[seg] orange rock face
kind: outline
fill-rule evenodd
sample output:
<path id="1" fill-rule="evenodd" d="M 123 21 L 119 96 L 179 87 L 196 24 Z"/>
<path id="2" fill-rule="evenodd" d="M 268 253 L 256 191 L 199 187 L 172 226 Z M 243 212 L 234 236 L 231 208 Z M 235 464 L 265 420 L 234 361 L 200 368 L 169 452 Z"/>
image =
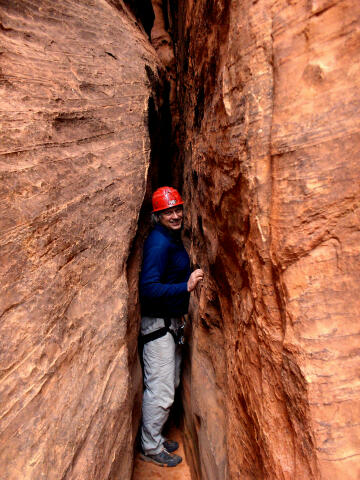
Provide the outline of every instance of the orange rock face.
<path id="1" fill-rule="evenodd" d="M 181 110 L 187 210 L 187 235 L 193 263 L 206 271 L 206 279 L 192 304 L 193 332 L 184 395 L 188 457 L 192 459 L 194 479 L 222 479 L 354 480 L 360 477 L 359 301 L 359 258 L 360 138 L 359 134 L 360 88 L 360 2 L 353 0 L 318 0 L 198 1 L 186 0 L 177 14 L 175 48 L 178 53 L 178 94 Z"/>
<path id="2" fill-rule="evenodd" d="M 140 373 L 136 358 L 137 318 L 128 317 L 127 260 L 145 190 L 150 146 L 147 121 L 151 92 L 147 71 L 155 77 L 158 64 L 154 51 L 127 11 L 102 1 L 83 2 L 75 1 L 56 2 L 1 1 L 1 78 L 1 158 L 1 243 L 0 406 L 0 478 L 6 480 L 131 479 L 134 436 L 139 416 Z"/>

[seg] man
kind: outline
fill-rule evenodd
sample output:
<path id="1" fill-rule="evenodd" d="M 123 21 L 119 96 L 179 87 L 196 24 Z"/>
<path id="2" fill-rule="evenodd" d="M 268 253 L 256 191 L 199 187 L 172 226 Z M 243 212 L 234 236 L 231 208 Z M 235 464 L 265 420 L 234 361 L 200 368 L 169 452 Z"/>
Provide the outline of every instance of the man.
<path id="1" fill-rule="evenodd" d="M 142 459 L 163 466 L 173 467 L 182 461 L 181 457 L 173 453 L 178 447 L 177 442 L 165 439 L 161 433 L 174 400 L 175 390 L 180 381 L 180 368 L 181 356 L 180 347 L 177 343 L 183 315 L 187 313 L 190 293 L 203 278 L 203 271 L 198 269 L 191 273 L 189 258 L 181 239 L 181 231 L 183 223 L 183 201 L 178 191 L 170 187 L 162 187 L 155 191 L 152 198 L 154 227 L 144 245 L 143 262 L 140 280 L 140 298 L 142 314 L 141 332 L 143 345 L 144 381 L 145 388 L 143 398 L 141 440 L 143 450 Z"/>

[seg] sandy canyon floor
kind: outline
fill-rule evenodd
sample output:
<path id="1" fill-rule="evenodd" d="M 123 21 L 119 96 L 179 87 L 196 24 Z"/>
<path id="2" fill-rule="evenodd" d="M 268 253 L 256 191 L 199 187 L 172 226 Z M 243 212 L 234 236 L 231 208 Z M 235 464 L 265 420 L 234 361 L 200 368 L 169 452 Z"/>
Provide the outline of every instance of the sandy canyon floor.
<path id="1" fill-rule="evenodd" d="M 191 480 L 189 467 L 186 461 L 183 444 L 183 441 L 181 433 L 177 428 L 173 427 L 170 431 L 168 437 L 179 442 L 179 449 L 176 453 L 180 455 L 184 460 L 176 467 L 172 468 L 160 467 L 154 464 L 142 461 L 138 453 L 135 461 L 135 465 L 133 477 L 133 480 Z"/>

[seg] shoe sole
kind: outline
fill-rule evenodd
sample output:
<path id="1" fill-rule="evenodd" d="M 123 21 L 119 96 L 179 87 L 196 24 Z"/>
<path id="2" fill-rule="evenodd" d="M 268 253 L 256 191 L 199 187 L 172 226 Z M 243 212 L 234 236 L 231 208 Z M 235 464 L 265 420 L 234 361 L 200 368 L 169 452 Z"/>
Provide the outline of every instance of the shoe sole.
<path id="1" fill-rule="evenodd" d="M 141 453 L 140 452 L 140 457 L 143 461 L 156 464 L 157 465 L 163 467 L 174 467 L 181 463 L 182 459 L 176 464 L 174 465 L 169 465 L 165 463 L 158 462 L 152 458 L 149 457 Z"/>

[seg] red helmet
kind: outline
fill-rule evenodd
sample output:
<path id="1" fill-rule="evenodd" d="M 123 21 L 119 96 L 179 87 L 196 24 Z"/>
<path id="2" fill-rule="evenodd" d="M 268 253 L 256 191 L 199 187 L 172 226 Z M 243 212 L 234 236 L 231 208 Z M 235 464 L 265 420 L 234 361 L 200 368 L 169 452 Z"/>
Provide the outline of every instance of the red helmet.
<path id="1" fill-rule="evenodd" d="M 164 186 L 157 189 L 153 194 L 152 199 L 153 213 L 169 208 L 180 205 L 184 203 L 178 191 L 171 187 Z"/>

